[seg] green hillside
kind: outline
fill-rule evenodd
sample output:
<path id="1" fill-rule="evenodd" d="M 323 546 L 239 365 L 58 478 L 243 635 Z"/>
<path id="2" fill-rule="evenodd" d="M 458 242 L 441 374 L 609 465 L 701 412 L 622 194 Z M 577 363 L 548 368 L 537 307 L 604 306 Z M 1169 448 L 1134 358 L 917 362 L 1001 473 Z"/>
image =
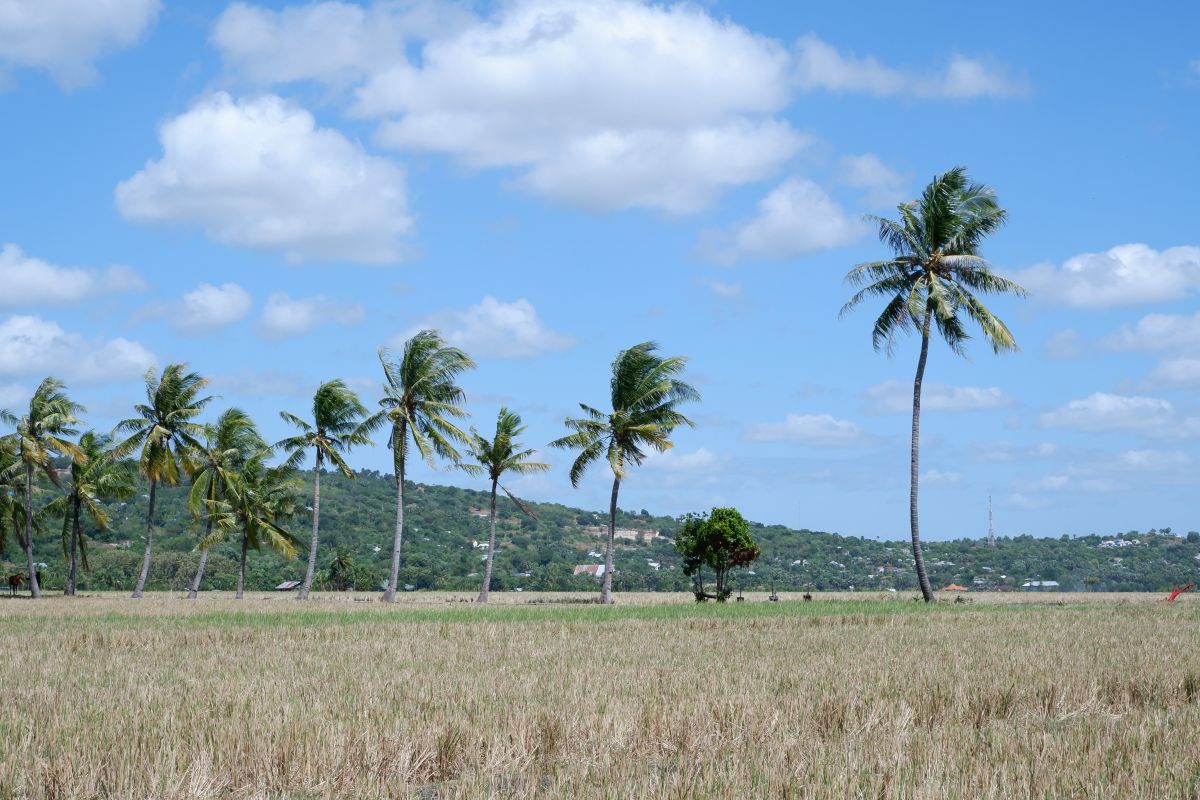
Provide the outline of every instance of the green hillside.
<path id="1" fill-rule="evenodd" d="M 994 548 L 984 541 L 965 539 L 926 543 L 926 558 L 935 586 L 957 583 L 973 588 L 1016 586 L 1030 579 L 1057 580 L 1064 590 L 1159 591 L 1197 578 L 1200 534 L 1176 535 L 1165 529 L 1115 535 L 1128 544 L 1099 546 L 1115 536 L 1041 539 L 1024 536 L 998 539 Z M 764 554 L 754 566 L 737 574 L 734 587 L 748 590 L 903 590 L 916 588 L 907 541 L 880 541 L 830 533 L 752 524 Z M 494 590 L 591 590 L 597 585 L 594 577 L 573 575 L 575 565 L 602 563 L 603 537 L 588 527 L 604 525 L 606 514 L 554 504 L 533 503 L 538 519 L 525 518 L 510 500 L 502 497 Z M 414 590 L 477 590 L 484 551 L 472 544 L 486 540 L 486 493 L 445 486 L 411 484 L 406 490 L 406 529 L 399 583 Z M 354 588 L 377 589 L 386 575 L 394 522 L 395 494 L 392 476 L 363 470 L 354 481 L 332 473 L 322 477 L 322 539 L 317 574 L 323 576 L 338 546 L 350 555 Z M 617 526 L 632 532 L 617 542 L 615 586 L 619 590 L 688 590 L 672 545 L 677 519 L 623 510 Z M 90 572 L 81 575 L 81 590 L 131 589 L 142 555 L 146 498 L 144 492 L 128 504 L 111 503 L 112 529 L 104 534 L 90 529 Z M 183 590 L 194 572 L 199 531 L 186 512 L 184 488 L 160 489 L 155 554 L 148 589 Z M 303 557 L 291 563 L 267 552 L 251 554 L 247 588 L 262 590 L 303 575 Z M 49 589 L 61 589 L 65 572 L 58 521 L 46 519 L 34 542 Z M 238 551 L 228 543 L 213 550 L 204 589 L 233 589 Z M 22 555 L 10 536 L 3 569 L 9 572 L 24 568 Z M 307 541 L 309 520 L 295 519 L 289 528 Z"/>

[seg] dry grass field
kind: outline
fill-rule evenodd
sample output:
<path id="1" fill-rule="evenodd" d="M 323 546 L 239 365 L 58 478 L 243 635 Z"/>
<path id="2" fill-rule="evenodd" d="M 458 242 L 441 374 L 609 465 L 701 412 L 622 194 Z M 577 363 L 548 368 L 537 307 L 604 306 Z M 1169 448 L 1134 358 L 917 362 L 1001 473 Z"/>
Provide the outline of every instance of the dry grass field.
<path id="1" fill-rule="evenodd" d="M 1200 798 L 1200 596 L 1165 605 L 1157 595 L 970 595 L 971 602 L 927 607 L 896 596 L 822 595 L 811 603 L 792 599 L 696 606 L 680 595 L 619 595 L 616 608 L 567 603 L 569 596 L 505 594 L 489 609 L 470 605 L 464 596 L 419 594 L 391 607 L 337 595 L 303 605 L 277 595 L 244 601 L 208 596 L 193 604 L 167 594 L 136 602 L 117 596 L 0 601 L 0 641 L 8 658 L 0 710 L 0 798 L 1038 798 Z"/>

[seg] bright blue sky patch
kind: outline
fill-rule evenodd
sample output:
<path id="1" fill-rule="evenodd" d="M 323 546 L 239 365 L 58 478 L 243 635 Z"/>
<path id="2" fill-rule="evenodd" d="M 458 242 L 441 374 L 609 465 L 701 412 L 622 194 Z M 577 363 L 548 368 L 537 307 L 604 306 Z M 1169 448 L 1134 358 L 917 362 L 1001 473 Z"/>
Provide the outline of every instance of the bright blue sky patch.
<path id="1" fill-rule="evenodd" d="M 1031 301 L 996 300 L 1023 351 L 998 358 L 975 342 L 966 361 L 935 345 L 925 381 L 923 530 L 929 539 L 984 535 L 988 494 L 995 496 L 998 535 L 1104 532 L 1158 526 L 1200 529 L 1195 510 L 1200 433 L 1200 247 L 1196 199 L 1200 13 L 1190 4 L 1160 2 L 1100 10 L 1093 3 L 948 4 L 648 3 L 635 0 L 264 4 L 141 0 L 0 0 L 0 137 L 6 164 L 0 188 L 0 406 L 18 407 L 45 373 L 65 378 L 101 430 L 129 412 L 147 367 L 181 359 L 212 378 L 220 403 L 249 409 L 271 439 L 286 434 L 277 411 L 304 412 L 318 381 L 341 376 L 373 403 L 381 391 L 376 349 L 433 325 L 480 364 L 466 379 L 476 426 L 489 432 L 501 403 L 524 414 L 531 446 L 556 438 L 578 402 L 605 406 L 608 364 L 617 350 L 650 338 L 687 357 L 704 399 L 672 452 L 653 458 L 624 484 L 621 506 L 674 513 L 733 503 L 754 519 L 887 538 L 907 535 L 908 410 L 916 343 L 903 341 L 891 359 L 870 350 L 871 308 L 838 320 L 848 268 L 884 254 L 862 217 L 914 196 L 932 175 L 960 163 L 996 189 L 1011 221 L 986 247 L 995 267 L 1033 290 Z M 555 471 L 515 482 L 514 492 L 599 509 L 609 488 L 599 469 L 579 491 L 569 488 L 566 453 L 547 452 Z M 382 441 L 353 455 L 357 465 L 386 470 L 391 458 Z M 471 485 L 466 476 L 415 467 L 414 478 Z"/>

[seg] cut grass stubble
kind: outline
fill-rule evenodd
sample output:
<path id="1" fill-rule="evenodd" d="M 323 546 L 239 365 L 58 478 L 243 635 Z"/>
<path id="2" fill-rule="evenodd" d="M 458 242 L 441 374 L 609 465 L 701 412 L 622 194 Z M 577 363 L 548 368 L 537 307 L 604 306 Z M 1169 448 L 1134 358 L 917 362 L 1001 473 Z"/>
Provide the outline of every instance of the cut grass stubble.
<path id="1" fill-rule="evenodd" d="M 0 603 L 0 635 L 13 659 L 0 716 L 0 797 L 687 797 L 1030 797 L 1195 798 L 1200 767 L 1200 638 L 1200 613 L 1190 605 L 1090 603 L 1075 597 L 1025 605 L 969 604 L 932 609 L 895 599 L 730 604 L 640 603 L 638 596 L 611 608 L 527 604 L 482 609 L 464 604 L 317 603 L 310 606 L 269 600 L 184 602 L 165 596 L 136 603 L 109 598 Z"/>

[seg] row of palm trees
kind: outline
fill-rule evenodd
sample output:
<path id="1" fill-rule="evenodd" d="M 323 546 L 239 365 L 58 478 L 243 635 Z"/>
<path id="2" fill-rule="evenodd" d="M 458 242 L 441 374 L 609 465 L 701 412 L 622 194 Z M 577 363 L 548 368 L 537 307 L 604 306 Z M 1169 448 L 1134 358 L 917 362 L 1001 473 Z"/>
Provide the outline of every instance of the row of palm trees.
<path id="1" fill-rule="evenodd" d="M 280 524 L 300 511 L 296 470 L 312 451 L 314 462 L 308 565 L 297 597 L 309 598 L 319 542 L 321 475 L 327 464 L 352 479 L 347 453 L 386 428 L 397 489 L 392 557 L 384 599 L 394 603 L 404 527 L 404 481 L 410 448 L 432 466 L 438 458 L 491 483 L 488 556 L 479 602 L 487 602 L 495 550 L 497 490 L 504 490 L 526 514 L 533 512 L 502 485 L 503 476 L 549 470 L 517 439 L 525 430 L 519 414 L 502 407 L 491 439 L 461 425 L 468 415 L 459 379 L 475 362 L 429 329 L 410 338 L 398 354 L 383 348 L 378 354 L 385 379 L 379 411 L 371 413 L 344 381 L 332 380 L 317 387 L 309 419 L 285 412 L 281 415 L 298 433 L 268 446 L 244 411 L 229 408 L 211 425 L 197 421 L 213 398 L 203 395 L 208 381 L 179 363 L 146 375 L 146 402 L 135 406 L 135 415 L 117 424 L 112 437 L 89 431 L 75 440 L 81 407 L 68 398 L 63 383 L 48 377 L 33 394 L 27 414 L 19 418 L 0 410 L 0 419 L 17 427 L 0 445 L 0 538 L 11 528 L 25 548 L 33 596 L 40 596 L 32 550 L 34 476 L 39 472 L 64 491 L 46 509 L 63 515 L 63 541 L 69 560 L 68 594 L 74 591 L 77 555 L 87 568 L 81 515 L 103 528 L 108 524 L 101 500 L 131 497 L 135 486 L 128 459 L 136 456 L 136 469 L 149 484 L 145 550 L 133 597 L 141 597 L 151 565 L 157 487 L 190 479 L 189 510 L 204 526 L 198 570 L 188 594 L 193 599 L 200 588 L 209 548 L 240 530 L 242 555 L 237 594 L 242 595 L 247 551 L 266 545 L 291 558 L 304 545 Z M 873 346 L 890 354 L 900 333 L 918 332 L 921 346 L 913 388 L 909 520 L 915 568 L 924 599 L 934 600 L 921 551 L 918 512 L 921 392 L 931 338 L 935 330 L 954 352 L 963 356 L 969 318 L 997 353 L 1017 348 L 1011 332 L 979 299 L 980 294 L 1026 294 L 1022 287 L 995 274 L 979 252 L 984 239 L 1002 226 L 1007 216 L 990 187 L 971 181 L 963 167 L 936 176 L 918 199 L 898 206 L 899 219 L 871 217 L 892 257 L 854 266 L 846 280 L 860 288 L 842 308 L 843 315 L 871 297 L 888 301 L 873 327 Z M 611 602 L 615 524 L 619 491 L 631 468 L 641 464 L 650 451 L 667 451 L 675 428 L 692 425 L 679 406 L 701 399 L 695 388 L 682 379 L 686 358 L 661 356 L 655 343 L 645 342 L 619 352 L 612 364 L 607 411 L 581 402 L 582 416 L 566 418 L 567 434 L 549 445 L 577 452 L 568 476 L 575 487 L 594 463 L 605 461 L 613 475 L 601 602 Z M 52 462 L 54 456 L 70 458 L 69 485 L 64 487 Z"/>
<path id="2" fill-rule="evenodd" d="M 33 552 L 35 473 L 40 472 L 63 492 L 42 513 L 63 516 L 63 547 L 69 563 L 66 594 L 75 594 L 78 558 L 86 570 L 86 539 L 81 530 L 84 515 L 103 530 L 109 525 L 103 501 L 133 497 L 137 471 L 149 486 L 144 556 L 132 596 L 142 598 L 152 561 L 158 488 L 189 480 L 188 509 L 205 530 L 197 546 L 201 557 L 187 597 L 197 597 L 211 547 L 239 532 L 241 555 L 236 597 L 243 597 L 248 552 L 268 546 L 290 559 L 304 544 L 282 524 L 300 513 L 298 468 L 312 451 L 314 462 L 308 565 L 297 598 L 310 597 L 319 543 L 321 476 L 327 464 L 353 479 L 347 456 L 352 447 L 370 443 L 372 434 L 386 427 L 396 475 L 396 517 L 390 573 L 383 599 L 394 603 L 404 526 L 404 481 L 410 450 L 432 465 L 439 457 L 465 472 L 486 477 L 491 486 L 488 557 L 479 602 L 487 602 L 495 550 L 498 490 L 507 493 L 526 514 L 534 512 L 502 484 L 503 477 L 546 471 L 551 465 L 533 460 L 535 452 L 518 442 L 525 428 L 518 413 L 501 407 L 491 439 L 460 424 L 467 416 L 458 376 L 475 365 L 460 349 L 447 345 L 436 331 L 426 330 L 407 340 L 399 356 L 385 349 L 379 354 L 385 382 L 379 411 L 372 414 L 343 380 L 331 380 L 317 387 L 309 419 L 285 411 L 280 416 L 299 432 L 271 446 L 263 439 L 250 416 L 238 408 L 227 409 L 211 424 L 197 421 L 214 398 L 204 395 L 208 380 L 178 363 L 146 376 L 146 400 L 109 435 L 77 431 L 84 408 L 70 399 L 61 380 L 45 378 L 31 397 L 28 412 L 19 419 L 2 412 L 18 430 L 0 440 L 0 497 L 5 518 L 14 522 L 19 509 L 23 524 L 12 526 L 25 550 L 32 596 L 40 597 Z M 649 341 L 620 352 L 613 364 L 609 413 L 581 403 L 585 417 L 565 421 L 570 432 L 549 446 L 580 450 L 569 475 L 576 486 L 589 466 L 604 457 L 614 474 L 602 602 L 611 602 L 612 556 L 618 489 L 629 467 L 642 463 L 649 449 L 667 450 L 674 427 L 692 423 L 676 409 L 681 402 L 698 399 L 697 391 L 679 378 L 687 359 L 661 356 Z M 69 459 L 69 469 L 55 469 L 55 458 Z"/>

